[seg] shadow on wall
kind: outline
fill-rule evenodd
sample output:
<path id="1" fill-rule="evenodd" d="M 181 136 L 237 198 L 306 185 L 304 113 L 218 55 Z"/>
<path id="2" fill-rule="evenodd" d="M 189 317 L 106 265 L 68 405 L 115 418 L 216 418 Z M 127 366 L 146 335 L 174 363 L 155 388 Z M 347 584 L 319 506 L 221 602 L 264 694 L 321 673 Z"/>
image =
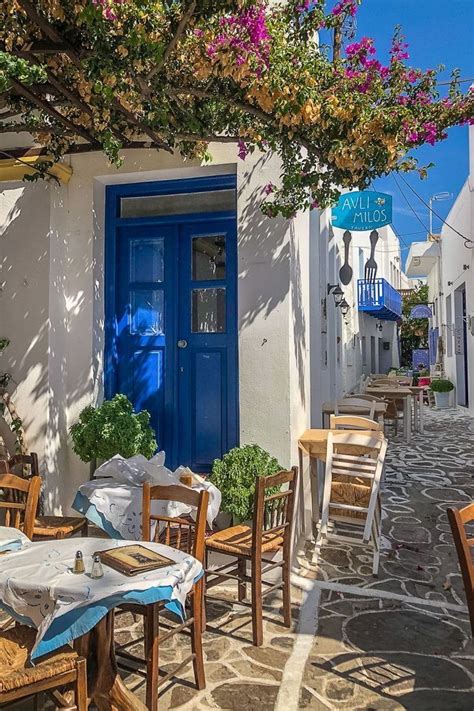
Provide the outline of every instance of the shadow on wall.
<path id="1" fill-rule="evenodd" d="M 254 166 L 248 177 L 248 181 L 257 185 L 249 197 L 244 197 L 242 193 L 247 189 L 247 183 L 240 188 L 238 199 L 246 202 L 240 214 L 241 222 L 246 226 L 238 233 L 239 263 L 239 320 L 241 330 L 252 324 L 259 317 L 267 318 L 272 312 L 280 307 L 291 292 L 291 300 L 293 313 L 295 357 L 299 375 L 299 385 L 301 404 L 305 406 L 304 367 L 304 352 L 306 348 L 305 321 L 302 299 L 302 283 L 298 241 L 293 221 L 289 222 L 281 217 L 269 218 L 263 214 L 260 208 L 263 198 L 261 174 L 268 158 L 263 156 Z"/>
<path id="2" fill-rule="evenodd" d="M 55 511 L 65 499 L 61 495 L 71 464 L 68 452 L 68 407 L 89 394 L 90 382 L 80 378 L 72 385 L 68 382 L 67 353 L 74 351 L 74 344 L 67 345 L 68 334 L 81 334 L 75 323 L 86 304 L 84 293 L 74 293 L 72 286 L 78 275 L 92 274 L 92 263 L 85 254 L 77 261 L 70 259 L 67 235 L 59 235 L 50 222 L 50 186 L 44 183 L 30 184 L 15 183 L 3 189 L 4 209 L 1 220 L 0 249 L 3 287 L 0 300 L 1 335 L 9 337 L 11 342 L 2 359 L 2 369 L 12 372 L 14 381 L 9 389 L 27 434 L 27 446 L 30 451 L 38 451 L 43 472 L 47 473 L 46 510 Z M 54 199 L 60 199 L 58 190 Z"/>

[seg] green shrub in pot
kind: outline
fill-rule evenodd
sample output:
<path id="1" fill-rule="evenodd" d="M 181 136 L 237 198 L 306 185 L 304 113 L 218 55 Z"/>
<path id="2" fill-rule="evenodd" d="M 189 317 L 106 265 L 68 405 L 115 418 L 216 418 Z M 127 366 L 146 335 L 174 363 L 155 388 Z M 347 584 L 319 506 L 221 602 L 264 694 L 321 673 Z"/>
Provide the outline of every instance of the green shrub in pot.
<path id="1" fill-rule="evenodd" d="M 149 423 L 150 417 L 149 413 L 144 410 L 138 413 L 134 413 L 132 404 L 124 394 L 117 394 L 113 399 L 104 401 L 99 407 L 88 406 L 81 411 L 78 422 L 72 425 L 70 429 L 74 452 L 85 462 L 90 462 L 94 460 L 107 460 L 117 454 L 123 455 L 126 459 L 139 453 L 150 459 L 158 448 L 154 432 Z"/>
<path id="2" fill-rule="evenodd" d="M 209 480 L 219 489 L 222 495 L 221 510 L 230 515 L 235 523 L 247 520 L 252 518 L 254 508 L 255 480 L 257 476 L 267 476 L 283 470 L 278 461 L 267 452 L 257 445 L 253 444 L 234 448 L 227 453 L 221 460 L 215 460 Z"/>
<path id="3" fill-rule="evenodd" d="M 454 384 L 450 380 L 446 379 L 436 379 L 432 381 L 430 387 L 433 392 L 440 392 L 442 393 L 447 392 L 451 392 L 454 388 Z"/>

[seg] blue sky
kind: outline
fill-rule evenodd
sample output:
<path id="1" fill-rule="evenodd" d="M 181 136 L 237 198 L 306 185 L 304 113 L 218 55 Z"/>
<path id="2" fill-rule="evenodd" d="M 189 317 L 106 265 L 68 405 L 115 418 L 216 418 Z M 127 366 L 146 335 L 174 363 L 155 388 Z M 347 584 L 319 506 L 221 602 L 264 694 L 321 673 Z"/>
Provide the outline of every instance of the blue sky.
<path id="1" fill-rule="evenodd" d="M 411 66 L 427 69 L 442 64 L 447 67 L 439 81 L 449 80 L 451 68 L 461 69 L 461 78 L 474 79 L 474 0 L 363 0 L 357 16 L 357 37 L 370 36 L 374 38 L 380 59 L 387 56 L 394 27 L 399 23 L 409 45 Z M 415 173 L 404 176 L 426 202 L 434 193 L 447 191 L 453 193 L 454 199 L 436 203 L 433 207 L 442 217 L 446 217 L 468 174 L 468 127 L 451 128 L 446 140 L 433 146 L 423 147 L 414 152 L 421 164 L 435 163 L 435 167 L 430 170 L 428 179 L 421 181 Z M 393 194 L 394 217 L 393 222 L 396 229 L 403 237 L 404 259 L 407 254 L 407 247 L 412 241 L 426 240 L 426 232 L 402 197 L 392 175 L 374 182 L 374 189 Z M 429 226 L 428 211 L 416 197 L 397 177 L 410 203 L 415 210 L 423 225 Z M 433 230 L 438 231 L 442 223 L 434 217 Z M 470 84 L 462 84 L 463 91 L 467 91 Z"/>

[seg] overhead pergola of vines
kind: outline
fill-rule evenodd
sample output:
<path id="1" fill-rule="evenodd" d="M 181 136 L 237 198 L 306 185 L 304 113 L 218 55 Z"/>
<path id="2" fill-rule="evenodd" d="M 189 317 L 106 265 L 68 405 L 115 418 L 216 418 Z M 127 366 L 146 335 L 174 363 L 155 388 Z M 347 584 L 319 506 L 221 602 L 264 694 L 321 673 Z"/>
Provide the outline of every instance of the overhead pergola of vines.
<path id="1" fill-rule="evenodd" d="M 423 143 L 441 140 L 450 126 L 473 120 L 474 93 L 462 94 L 456 75 L 447 95 L 439 97 L 436 70 L 421 71 L 407 66 L 407 45 L 397 32 L 385 63 L 376 58 L 374 43 L 368 37 L 348 43 L 346 32 L 361 0 L 283 0 L 279 2 L 235 0 L 1 0 L 0 5 L 0 133 L 32 134 L 38 153 L 46 158 L 37 164 L 37 176 L 47 175 L 52 163 L 71 153 L 103 150 L 111 161 L 120 164 L 124 149 L 145 147 L 206 160 L 210 142 L 233 143 L 241 160 L 256 148 L 279 153 L 282 168 L 279 180 L 264 186 L 267 213 L 291 216 L 297 209 L 332 204 L 341 188 L 366 187 L 375 178 L 393 170 L 423 170 L 407 152 Z M 31 154 L 31 144 L 3 151 L 3 155 L 18 157 Z M 328 38 L 326 47 L 317 36 Z"/>

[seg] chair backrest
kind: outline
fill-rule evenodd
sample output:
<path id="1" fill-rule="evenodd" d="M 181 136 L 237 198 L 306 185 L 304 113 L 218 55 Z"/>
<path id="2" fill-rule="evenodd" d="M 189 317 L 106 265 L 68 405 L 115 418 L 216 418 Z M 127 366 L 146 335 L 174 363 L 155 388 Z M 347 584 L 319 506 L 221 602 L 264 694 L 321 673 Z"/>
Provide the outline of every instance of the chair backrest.
<path id="1" fill-rule="evenodd" d="M 39 500 L 41 485 L 41 477 L 35 476 L 27 480 L 10 473 L 2 473 L 0 476 L 0 490 L 1 494 L 0 503 L 0 510 L 4 511 L 2 525 L 9 527 L 21 528 L 27 537 L 32 538 L 33 534 L 34 524 Z"/>
<path id="2" fill-rule="evenodd" d="M 370 419 L 374 419 L 375 409 L 375 402 L 368 401 L 364 399 L 353 397 L 348 397 L 334 403 L 334 415 L 345 414 L 353 414 L 367 417 Z"/>
<path id="3" fill-rule="evenodd" d="M 370 394 L 360 393 L 353 393 L 351 397 L 362 400 L 364 400 L 372 402 L 379 402 L 384 403 L 385 401 L 383 397 Z"/>
<path id="4" fill-rule="evenodd" d="M 349 429 L 355 429 L 379 431 L 383 431 L 383 425 L 371 419 L 365 417 L 354 415 L 330 415 L 330 430 Z"/>
<path id="5" fill-rule="evenodd" d="M 298 467 L 292 467 L 291 471 L 282 471 L 273 475 L 256 477 L 252 539 L 252 557 L 261 558 L 264 538 L 275 536 L 283 538 L 283 555 L 286 560 L 290 553 L 295 501 L 295 494 L 298 477 Z M 281 487 L 287 483 L 289 488 L 282 490 Z M 273 491 L 277 487 L 277 492 Z"/>
<path id="6" fill-rule="evenodd" d="M 325 531 L 330 516 L 339 517 L 364 525 L 363 540 L 369 541 L 383 472 L 383 468 L 388 442 L 380 431 L 373 435 L 357 434 L 331 431 L 328 435 L 321 526 Z M 363 505 L 357 502 L 358 498 L 363 500 Z M 333 481 L 336 485 L 333 489 Z"/>
<path id="7" fill-rule="evenodd" d="M 33 476 L 40 476 L 39 467 L 38 456 L 34 451 L 29 454 L 16 454 L 9 458 L 8 465 L 10 472 L 24 478 L 29 478 Z"/>
<path id="8" fill-rule="evenodd" d="M 468 538 L 465 527 L 469 523 L 474 522 L 474 502 L 460 509 L 449 507 L 447 509 L 447 513 L 453 536 L 463 580 L 469 613 L 472 637 L 474 637 L 474 563 L 473 559 L 474 545 L 474 538 Z"/>
<path id="9" fill-rule="evenodd" d="M 143 487 L 142 530 L 142 537 L 144 541 L 153 541 L 160 542 L 191 554 L 200 562 L 204 563 L 205 537 L 209 493 L 205 490 L 197 491 L 178 485 L 162 486 L 145 483 Z M 195 518 L 181 516 L 173 517 L 151 513 L 151 504 L 153 500 L 178 502 L 197 509 Z"/>
<path id="10" fill-rule="evenodd" d="M 401 387 L 399 382 L 395 378 L 391 378 L 385 377 L 387 378 L 379 378 L 372 381 L 370 387 L 384 387 L 389 386 L 393 388 L 397 388 Z"/>

